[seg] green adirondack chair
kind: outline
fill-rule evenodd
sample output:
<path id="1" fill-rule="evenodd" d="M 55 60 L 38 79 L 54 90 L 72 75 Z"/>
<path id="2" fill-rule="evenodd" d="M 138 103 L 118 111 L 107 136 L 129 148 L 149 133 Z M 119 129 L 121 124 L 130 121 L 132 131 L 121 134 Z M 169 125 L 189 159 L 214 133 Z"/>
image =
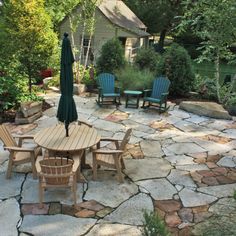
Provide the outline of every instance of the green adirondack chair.
<path id="1" fill-rule="evenodd" d="M 168 90 L 169 92 L 170 80 L 163 76 L 156 78 L 153 83 L 153 87 L 152 90 L 148 89 L 149 90 L 144 90 L 144 95 L 142 108 L 147 108 L 151 106 L 151 105 L 156 106 L 158 107 L 160 112 L 166 111 L 168 109 L 167 104 L 167 97 L 169 93 Z M 146 102 L 148 103 L 146 106 Z"/>
<path id="2" fill-rule="evenodd" d="M 105 73 L 101 73 L 103 74 L 99 74 L 97 78 L 98 88 L 98 98 L 97 102 L 99 106 L 111 104 L 116 104 L 114 105 L 118 106 L 121 104 L 120 101 L 120 89 L 116 87 L 115 86 L 115 77 L 113 74 Z"/>

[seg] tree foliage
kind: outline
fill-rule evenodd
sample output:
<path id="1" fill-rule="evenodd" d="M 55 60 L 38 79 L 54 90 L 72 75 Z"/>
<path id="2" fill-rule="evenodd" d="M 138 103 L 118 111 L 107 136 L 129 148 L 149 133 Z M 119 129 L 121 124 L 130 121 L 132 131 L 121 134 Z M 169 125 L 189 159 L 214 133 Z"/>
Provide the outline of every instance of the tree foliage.
<path id="1" fill-rule="evenodd" d="M 153 34 L 160 33 L 159 45 L 160 49 L 164 47 L 164 40 L 166 35 L 171 33 L 171 31 L 174 27 L 178 20 L 179 19 L 175 17 L 182 14 L 182 7 L 181 0 L 125 0 L 124 2 L 129 6 L 131 10 L 133 10 L 136 15 L 146 24 L 149 33 Z"/>
<path id="2" fill-rule="evenodd" d="M 11 49 L 11 56 L 19 61 L 19 72 L 28 76 L 29 91 L 31 92 L 31 88 L 33 79 L 37 78 L 40 70 L 47 68 L 51 61 L 52 56 L 56 53 L 58 41 L 56 35 L 53 31 L 51 21 L 49 16 L 46 12 L 44 6 L 44 0 L 6 0 L 3 4 L 3 24 L 7 38 L 4 44 L 4 49 L 3 53 L 7 54 L 8 47 Z M 4 59 L 4 54 L 0 56 Z"/>
<path id="3" fill-rule="evenodd" d="M 161 74 L 166 75 L 171 82 L 170 91 L 172 95 L 179 95 L 184 96 L 193 88 L 195 76 L 193 72 L 192 63 L 191 64 L 191 59 L 186 50 L 182 47 L 177 44 L 172 44 L 170 48 L 168 48 L 159 64 L 158 72 Z"/>
<path id="4" fill-rule="evenodd" d="M 201 56 L 199 57 L 199 61 L 214 61 L 215 65 L 215 80 L 218 100 L 221 102 L 222 98 L 220 94 L 220 68 L 220 63 L 221 59 L 228 59 L 226 60 L 231 61 L 236 58 L 234 56 L 230 51 L 230 47 L 236 40 L 236 4 L 235 0 L 216 0 L 212 1 L 204 0 L 193 1 L 189 0 L 184 0 L 184 6 L 185 12 L 178 27 L 179 33 L 185 32 L 189 27 L 196 35 L 202 39 L 201 47 L 199 48 L 201 51 Z"/>
<path id="5" fill-rule="evenodd" d="M 98 57 L 97 64 L 98 73 L 105 72 L 109 73 L 114 73 L 114 71 L 120 68 L 125 65 L 124 50 L 119 40 L 115 38 L 112 39 L 107 41 L 102 47 L 101 51 L 101 55 Z"/>

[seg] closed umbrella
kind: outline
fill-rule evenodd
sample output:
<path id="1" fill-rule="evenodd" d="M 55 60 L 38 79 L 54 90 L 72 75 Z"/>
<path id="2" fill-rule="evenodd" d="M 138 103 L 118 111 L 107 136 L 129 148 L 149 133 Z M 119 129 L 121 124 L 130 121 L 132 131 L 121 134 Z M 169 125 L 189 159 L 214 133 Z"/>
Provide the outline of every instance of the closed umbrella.
<path id="1" fill-rule="evenodd" d="M 74 61 L 74 55 L 73 57 L 70 41 L 67 33 L 64 33 L 64 38 L 62 44 L 61 58 L 60 77 L 60 85 L 61 95 L 58 108 L 57 115 L 58 120 L 64 123 L 65 124 L 66 134 L 67 138 L 69 136 L 68 132 L 68 128 L 70 123 L 77 120 L 78 117 L 77 114 L 75 103 L 73 97 L 73 76 L 72 65 Z"/>

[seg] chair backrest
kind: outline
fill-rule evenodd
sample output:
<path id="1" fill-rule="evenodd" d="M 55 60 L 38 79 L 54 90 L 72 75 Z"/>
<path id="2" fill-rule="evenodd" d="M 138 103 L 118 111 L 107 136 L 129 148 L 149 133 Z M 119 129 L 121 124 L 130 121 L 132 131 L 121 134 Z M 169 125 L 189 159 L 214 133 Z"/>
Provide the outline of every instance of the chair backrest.
<path id="1" fill-rule="evenodd" d="M 12 136 L 10 132 L 7 127 L 3 124 L 1 124 L 0 127 L 0 138 L 6 147 L 15 146 L 17 146 L 17 144 L 15 140 Z"/>
<path id="2" fill-rule="evenodd" d="M 110 93 L 114 93 L 115 89 L 115 76 L 113 74 L 107 73 L 101 73 L 103 74 L 99 74 L 97 78 L 98 86 L 102 88 L 102 92 L 103 94 Z"/>
<path id="3" fill-rule="evenodd" d="M 129 141 L 131 137 L 132 129 L 133 128 L 129 128 L 126 132 L 124 137 L 120 145 L 120 149 L 123 150 L 125 150 L 125 148 Z"/>
<path id="4" fill-rule="evenodd" d="M 167 93 L 169 90 L 170 83 L 169 79 L 165 78 L 167 77 L 162 76 L 160 77 L 158 77 L 154 80 L 153 85 L 151 97 L 154 98 L 160 99 L 161 98 L 161 94 L 163 93 Z"/>
<path id="5" fill-rule="evenodd" d="M 73 160 L 65 158 L 59 157 L 50 157 L 45 159 L 44 159 L 39 162 L 41 167 L 41 171 L 40 175 L 44 177 L 46 184 L 55 185 L 64 185 L 68 184 L 70 176 L 72 175 L 72 172 Z"/>

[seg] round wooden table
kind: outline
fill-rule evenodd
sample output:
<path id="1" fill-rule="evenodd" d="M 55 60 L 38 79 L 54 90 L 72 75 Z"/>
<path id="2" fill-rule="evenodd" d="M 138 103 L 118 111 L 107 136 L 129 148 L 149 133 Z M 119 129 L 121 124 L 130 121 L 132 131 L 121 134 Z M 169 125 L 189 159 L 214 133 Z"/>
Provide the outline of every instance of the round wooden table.
<path id="1" fill-rule="evenodd" d="M 98 131 L 94 128 L 86 125 L 79 125 L 71 123 L 69 127 L 69 137 L 66 137 L 66 133 L 64 125 L 60 125 L 60 124 L 47 128 L 43 129 L 36 134 L 34 138 L 35 142 L 40 146 L 50 151 L 59 152 L 64 152 L 73 153 L 93 146 L 99 142 L 101 137 L 97 132 Z"/>

